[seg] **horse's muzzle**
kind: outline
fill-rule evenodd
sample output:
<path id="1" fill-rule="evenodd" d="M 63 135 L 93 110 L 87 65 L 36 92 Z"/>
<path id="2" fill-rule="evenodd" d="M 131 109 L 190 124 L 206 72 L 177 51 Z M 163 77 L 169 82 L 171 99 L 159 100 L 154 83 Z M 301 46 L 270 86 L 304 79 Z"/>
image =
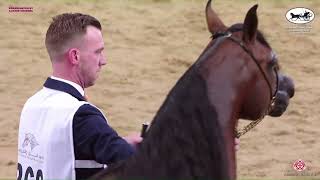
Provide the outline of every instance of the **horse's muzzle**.
<path id="1" fill-rule="evenodd" d="M 289 99 L 293 97 L 295 92 L 294 84 L 292 79 L 287 76 L 285 76 L 281 74 L 279 74 L 279 89 L 276 95 L 276 96 L 273 108 L 271 110 L 268 115 L 272 116 L 273 117 L 278 117 L 282 115 L 286 110 L 289 104 Z"/>

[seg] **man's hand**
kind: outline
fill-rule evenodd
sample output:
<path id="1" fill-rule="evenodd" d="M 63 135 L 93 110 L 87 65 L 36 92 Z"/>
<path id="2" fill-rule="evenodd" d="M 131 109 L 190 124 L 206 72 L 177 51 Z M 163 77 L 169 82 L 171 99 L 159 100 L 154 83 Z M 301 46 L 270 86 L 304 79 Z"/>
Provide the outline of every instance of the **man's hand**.
<path id="1" fill-rule="evenodd" d="M 128 143 L 134 147 L 142 141 L 143 139 L 140 135 L 139 133 L 136 133 L 129 135 L 125 137 L 123 137 Z"/>
<path id="2" fill-rule="evenodd" d="M 239 138 L 235 138 L 235 149 L 237 152 L 240 148 L 240 139 Z"/>

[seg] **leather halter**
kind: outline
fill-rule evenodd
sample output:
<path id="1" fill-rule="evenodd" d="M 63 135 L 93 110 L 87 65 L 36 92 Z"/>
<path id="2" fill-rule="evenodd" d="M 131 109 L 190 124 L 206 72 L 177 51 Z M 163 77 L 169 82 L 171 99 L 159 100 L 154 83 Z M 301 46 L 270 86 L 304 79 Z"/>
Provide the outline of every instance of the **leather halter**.
<path id="1" fill-rule="evenodd" d="M 265 116 L 265 115 L 269 114 L 270 110 L 273 108 L 276 96 L 278 91 L 279 85 L 279 80 L 278 73 L 276 69 L 274 69 L 274 71 L 276 75 L 276 88 L 274 94 L 273 92 L 271 84 L 261 66 L 258 62 L 258 61 L 255 57 L 252 52 L 241 40 L 236 38 L 232 36 L 232 32 L 240 31 L 238 28 L 237 30 L 230 32 L 231 31 L 223 32 L 219 32 L 215 33 L 212 37 L 212 39 L 218 39 L 216 40 L 223 39 L 228 39 L 237 44 L 248 54 L 255 63 L 265 80 L 269 88 L 270 92 L 270 102 L 268 108 L 264 114 L 257 120 L 252 122 L 241 130 L 239 132 L 236 128 L 236 137 L 240 138 L 239 137 L 247 132 L 258 124 Z M 213 46 L 217 46 L 223 41 L 218 41 Z"/>
<path id="2" fill-rule="evenodd" d="M 276 89 L 274 93 L 273 92 L 271 84 L 261 66 L 258 62 L 258 61 L 253 54 L 252 51 L 250 51 L 248 47 L 246 47 L 244 43 L 240 40 L 234 37 L 233 37 L 231 32 L 218 32 L 212 36 L 212 39 L 215 39 L 221 37 L 225 37 L 230 40 L 234 42 L 240 46 L 246 53 L 250 55 L 250 56 L 253 60 L 259 69 L 265 80 L 266 81 L 270 91 L 270 97 L 271 101 L 274 99 L 278 91 L 278 86 L 279 88 L 278 81 L 278 74 L 277 70 L 274 70 L 274 71 L 276 75 Z M 273 103 L 269 103 L 271 104 Z"/>

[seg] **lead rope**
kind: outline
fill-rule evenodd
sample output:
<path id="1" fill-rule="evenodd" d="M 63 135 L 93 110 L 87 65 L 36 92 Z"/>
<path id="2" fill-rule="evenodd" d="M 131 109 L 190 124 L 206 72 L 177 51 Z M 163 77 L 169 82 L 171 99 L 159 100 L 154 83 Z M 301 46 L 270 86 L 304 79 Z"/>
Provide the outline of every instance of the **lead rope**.
<path id="1" fill-rule="evenodd" d="M 257 120 L 254 121 L 250 123 L 240 130 L 238 130 L 236 126 L 235 131 L 235 135 L 238 139 L 239 138 L 243 135 L 245 134 L 256 126 L 264 119 L 265 115 L 269 114 L 269 112 L 272 108 L 274 106 L 275 98 L 274 96 L 271 101 L 270 105 L 267 110 L 266 113 Z"/>
<path id="2" fill-rule="evenodd" d="M 236 130 L 238 129 L 236 127 L 235 132 L 237 138 L 241 138 L 239 137 L 245 134 L 256 126 L 263 120 L 264 116 L 263 116 L 261 117 L 257 120 L 250 123 L 240 130 Z"/>

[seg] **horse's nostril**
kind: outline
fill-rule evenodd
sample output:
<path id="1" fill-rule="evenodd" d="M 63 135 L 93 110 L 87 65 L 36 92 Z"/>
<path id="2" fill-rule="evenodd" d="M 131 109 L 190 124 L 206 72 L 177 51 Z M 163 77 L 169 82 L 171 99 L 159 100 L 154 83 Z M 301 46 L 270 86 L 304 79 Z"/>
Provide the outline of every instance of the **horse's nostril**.
<path id="1" fill-rule="evenodd" d="M 289 96 L 287 92 L 285 91 L 278 91 L 278 93 L 277 93 L 273 108 L 271 110 L 269 113 L 270 116 L 274 117 L 278 117 L 282 115 L 286 110 L 288 105 L 289 105 Z"/>
<path id="2" fill-rule="evenodd" d="M 289 97 L 292 98 L 294 96 L 295 92 L 295 88 L 293 80 L 289 77 L 287 76 L 283 76 L 279 78 L 280 82 L 280 85 L 279 90 L 282 91 L 286 91 Z"/>
<path id="3" fill-rule="evenodd" d="M 292 98 L 294 96 L 295 92 L 294 87 L 292 87 L 288 92 L 289 97 Z"/>
<path id="4" fill-rule="evenodd" d="M 287 91 L 290 98 L 292 98 L 293 97 L 295 93 L 295 89 L 293 80 L 289 77 L 285 76 L 287 77 L 285 77 L 287 82 L 286 81 L 287 85 Z"/>

